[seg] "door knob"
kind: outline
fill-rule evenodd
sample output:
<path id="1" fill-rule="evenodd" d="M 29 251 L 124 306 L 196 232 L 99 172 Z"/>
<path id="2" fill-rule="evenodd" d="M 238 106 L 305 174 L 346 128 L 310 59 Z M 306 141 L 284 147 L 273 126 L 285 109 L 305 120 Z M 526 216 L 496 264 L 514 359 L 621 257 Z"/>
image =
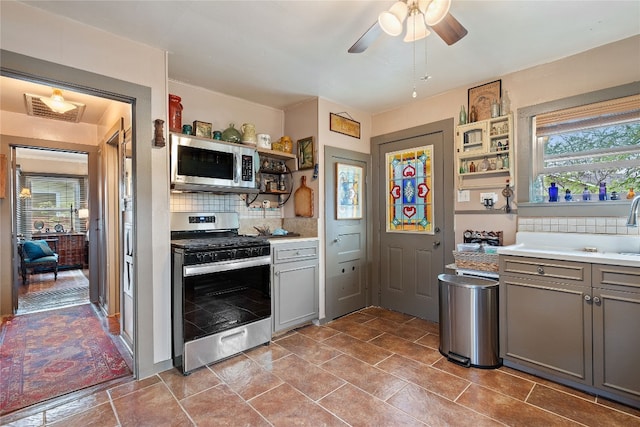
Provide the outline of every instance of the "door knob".
<path id="1" fill-rule="evenodd" d="M 437 241 L 433 242 L 433 247 L 436 248 L 439 246 L 440 246 L 441 242 L 440 241 Z"/>
<path id="2" fill-rule="evenodd" d="M 584 296 L 585 301 L 589 302 L 590 300 L 591 302 L 591 296 L 587 294 L 587 295 Z"/>
<path id="3" fill-rule="evenodd" d="M 332 241 L 335 243 L 339 243 L 341 241 L 339 237 L 337 237 Z"/>
<path id="4" fill-rule="evenodd" d="M 596 304 L 600 304 L 601 301 L 599 297 L 595 296 L 594 298 L 593 296 L 593 302 Z"/>
<path id="5" fill-rule="evenodd" d="M 435 227 L 434 231 L 435 233 L 439 233 L 441 231 L 439 227 Z"/>

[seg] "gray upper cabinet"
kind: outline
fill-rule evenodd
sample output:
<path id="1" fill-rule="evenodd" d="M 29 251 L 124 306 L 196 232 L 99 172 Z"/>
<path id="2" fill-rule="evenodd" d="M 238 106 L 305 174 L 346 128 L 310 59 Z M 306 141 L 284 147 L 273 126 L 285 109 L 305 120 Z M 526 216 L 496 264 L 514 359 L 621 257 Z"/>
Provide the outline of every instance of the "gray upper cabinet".
<path id="1" fill-rule="evenodd" d="M 640 369 L 637 362 L 640 351 L 640 337 L 635 326 L 640 325 L 640 268 L 603 265 L 580 262 L 501 255 L 500 261 L 500 352 L 505 365 L 532 373 L 635 406 L 640 405 Z"/>

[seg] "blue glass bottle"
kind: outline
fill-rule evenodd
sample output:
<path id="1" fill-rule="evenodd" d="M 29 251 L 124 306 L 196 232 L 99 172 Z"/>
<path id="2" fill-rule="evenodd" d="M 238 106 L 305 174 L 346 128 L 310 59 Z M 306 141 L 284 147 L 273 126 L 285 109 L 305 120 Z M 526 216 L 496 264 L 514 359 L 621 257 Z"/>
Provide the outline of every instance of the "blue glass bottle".
<path id="1" fill-rule="evenodd" d="M 607 192 L 606 183 L 604 182 L 600 182 L 599 187 L 599 200 L 602 201 L 607 200 Z"/>
<path id="2" fill-rule="evenodd" d="M 591 194 L 588 188 L 589 187 L 585 187 L 584 192 L 583 190 L 582 197 L 583 201 L 587 201 L 591 200 Z"/>
<path id="3" fill-rule="evenodd" d="M 572 199 L 572 195 L 570 189 L 566 189 L 565 194 L 565 201 L 571 201 Z"/>
<path id="4" fill-rule="evenodd" d="M 551 185 L 548 190 L 549 192 L 549 202 L 557 202 L 558 200 L 558 189 L 555 182 L 552 182 Z"/>

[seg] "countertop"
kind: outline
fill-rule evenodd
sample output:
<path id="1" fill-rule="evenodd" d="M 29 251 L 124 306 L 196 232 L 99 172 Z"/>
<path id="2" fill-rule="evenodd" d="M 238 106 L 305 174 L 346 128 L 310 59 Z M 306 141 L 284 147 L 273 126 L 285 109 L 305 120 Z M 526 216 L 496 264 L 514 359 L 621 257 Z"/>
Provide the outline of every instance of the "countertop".
<path id="1" fill-rule="evenodd" d="M 274 244 L 287 243 L 305 241 L 317 241 L 318 237 L 291 236 L 290 236 L 283 236 L 279 237 L 267 237 L 267 238 L 272 245 Z"/>
<path id="2" fill-rule="evenodd" d="M 516 244 L 502 247 L 498 247 L 498 254 L 562 260 L 621 266 L 640 267 L 640 236 L 583 234 L 577 233 L 552 233 L 518 232 L 516 236 Z M 585 251 L 585 248 L 595 249 L 596 252 Z"/>

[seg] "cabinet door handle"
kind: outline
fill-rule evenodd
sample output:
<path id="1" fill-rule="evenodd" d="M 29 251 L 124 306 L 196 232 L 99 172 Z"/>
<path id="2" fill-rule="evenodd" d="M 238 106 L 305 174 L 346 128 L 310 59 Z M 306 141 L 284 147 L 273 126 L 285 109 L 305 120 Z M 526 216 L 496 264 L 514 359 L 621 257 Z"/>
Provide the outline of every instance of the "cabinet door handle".
<path id="1" fill-rule="evenodd" d="M 279 271 L 275 271 L 274 274 L 275 276 L 279 276 L 280 272 Z"/>
<path id="2" fill-rule="evenodd" d="M 542 275 L 546 274 L 545 273 L 544 268 L 543 266 L 538 266 L 537 268 L 537 272 Z"/>
<path id="3" fill-rule="evenodd" d="M 333 240 L 334 243 L 338 243 L 342 240 L 338 237 L 337 237 Z"/>
<path id="4" fill-rule="evenodd" d="M 596 296 L 594 297 L 593 298 L 593 302 L 596 304 L 600 304 L 601 302 L 600 298 Z"/>
<path id="5" fill-rule="evenodd" d="M 592 300 L 590 299 L 592 299 L 590 295 L 586 294 L 584 297 L 584 300 L 588 302 Z"/>
<path id="6" fill-rule="evenodd" d="M 439 246 L 440 246 L 441 242 L 440 241 L 437 241 L 433 242 L 433 247 L 436 248 Z"/>

